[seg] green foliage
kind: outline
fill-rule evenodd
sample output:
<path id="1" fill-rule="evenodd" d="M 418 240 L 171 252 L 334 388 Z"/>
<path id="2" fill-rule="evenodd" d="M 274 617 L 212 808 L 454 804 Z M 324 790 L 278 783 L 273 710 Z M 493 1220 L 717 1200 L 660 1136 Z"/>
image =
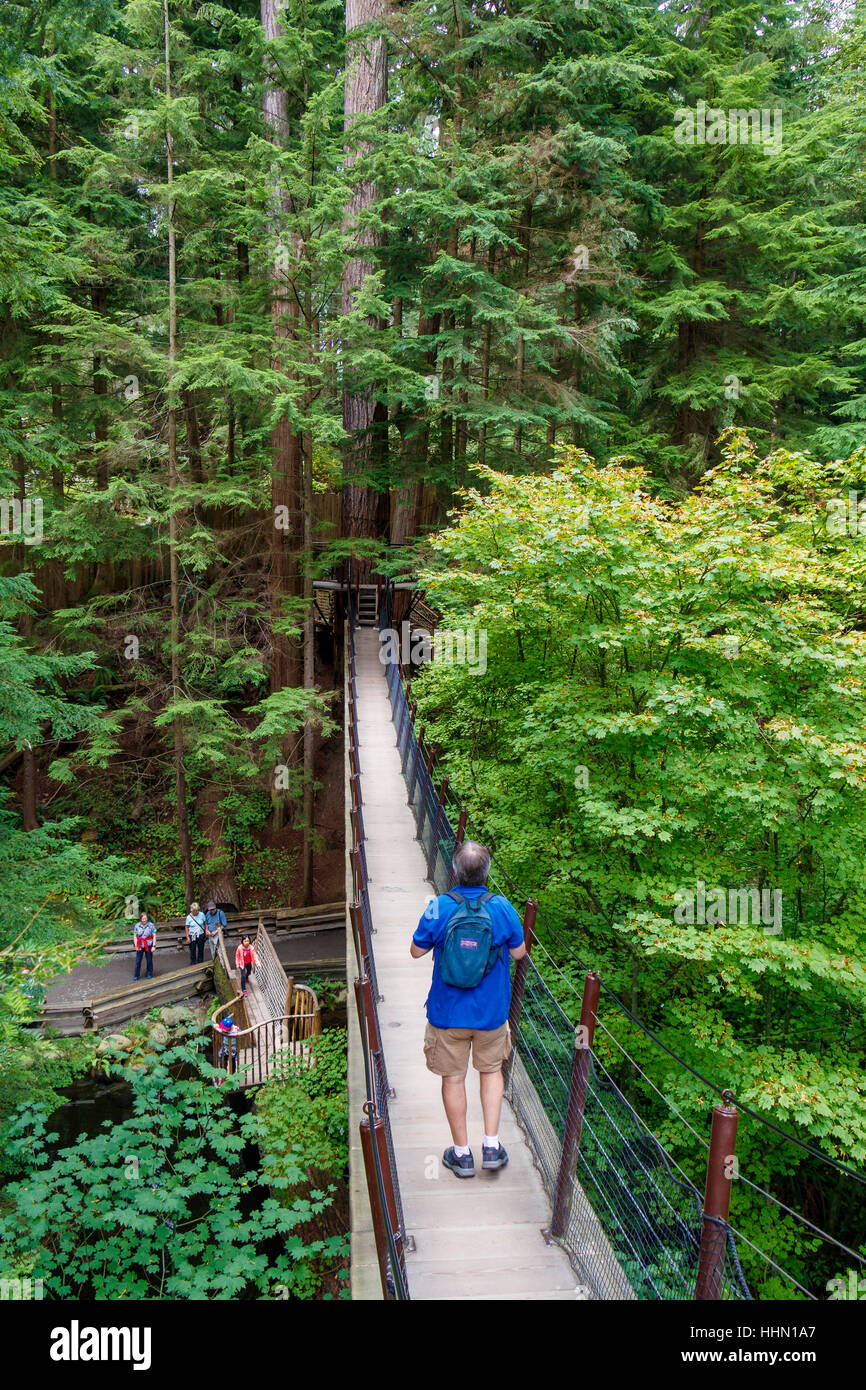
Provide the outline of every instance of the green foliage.
<path id="1" fill-rule="evenodd" d="M 432 539 L 424 581 L 447 626 L 487 630 L 487 668 L 433 663 L 413 685 L 429 736 L 441 746 L 453 784 L 516 881 L 540 895 L 545 913 L 674 1051 L 772 1120 L 854 1167 L 864 1158 L 862 1043 L 866 993 L 864 916 L 866 657 L 863 635 L 863 539 L 834 527 L 834 499 L 859 480 L 862 458 L 825 465 L 780 450 L 762 460 L 736 431 L 725 442 L 723 460 L 693 493 L 674 503 L 652 496 L 644 470 L 616 459 L 603 468 L 579 451 L 563 450 L 551 476 L 514 478 L 485 471 L 486 497 L 470 489 L 453 526 Z M 605 1021 L 692 1123 L 705 1123 L 704 1089 L 615 1016 Z M 751 1179 L 774 1182 L 785 1200 L 815 1175 L 744 1124 Z M 807 1268 L 813 1246 L 781 1221 L 794 1274 Z M 782 895 L 770 916 L 737 911 L 749 888 Z M 848 1245 L 863 1237 L 855 1207 L 843 1200 L 834 1217 Z M 701 891 L 736 907 L 718 919 L 694 915 Z M 577 999 L 554 974 L 550 984 L 573 1013 Z M 743 1188 L 742 1210 L 757 1220 L 753 1197 Z"/>
<path id="2" fill-rule="evenodd" d="M 257 1101 L 263 1148 L 275 1165 L 274 1171 L 281 1173 L 286 1164 L 324 1173 L 344 1176 L 348 1162 L 348 1116 L 346 1035 L 343 1029 L 327 1029 L 310 1044 L 314 1061 L 311 1067 L 300 1059 L 292 1058 L 259 1091 Z"/>
<path id="3" fill-rule="evenodd" d="M 335 1008 L 341 996 L 345 996 L 346 986 L 340 983 L 311 971 L 307 974 L 306 982 L 315 992 L 321 1008 L 328 1010 Z"/>
<path id="4" fill-rule="evenodd" d="M 306 1241 L 304 1227 L 328 1205 L 328 1195 L 317 1189 L 279 1202 L 267 1195 L 263 1173 L 242 1164 L 246 1148 L 258 1130 L 253 1116 L 236 1117 L 225 1089 L 206 1084 L 218 1073 L 188 1045 L 167 1049 L 134 1074 L 134 1116 L 120 1124 L 105 1124 L 99 1136 L 81 1139 L 71 1148 L 52 1154 L 45 1108 L 30 1107 L 20 1115 L 16 1153 L 29 1164 L 26 1178 L 7 1187 L 13 1210 L 0 1221 L 0 1238 L 14 1257 L 35 1254 L 35 1265 L 51 1297 L 65 1299 L 217 1299 L 303 1297 L 308 1292 L 310 1262 L 339 1250 L 339 1238 Z M 287 1153 L 282 1159 L 281 1182 L 286 1189 L 306 1176 Z M 279 1237 L 278 1253 L 264 1249 L 269 1237 Z M 178 1075 L 179 1066 L 194 1070 L 191 1076 Z"/>

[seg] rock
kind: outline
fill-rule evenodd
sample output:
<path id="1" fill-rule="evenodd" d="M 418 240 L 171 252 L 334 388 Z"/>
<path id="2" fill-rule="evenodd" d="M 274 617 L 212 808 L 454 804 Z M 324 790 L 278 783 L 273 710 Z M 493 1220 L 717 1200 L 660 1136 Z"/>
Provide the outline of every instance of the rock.
<path id="1" fill-rule="evenodd" d="M 182 1005 L 180 1006 L 166 1007 L 161 1010 L 162 1021 L 167 1027 L 171 1028 L 191 1021 L 192 1013 L 188 1007 Z"/>
<path id="2" fill-rule="evenodd" d="M 102 1056 L 111 1051 L 131 1052 L 133 1045 L 132 1040 L 123 1034 L 110 1034 L 100 1042 L 96 1050 L 97 1056 Z"/>
<path id="3" fill-rule="evenodd" d="M 157 1022 L 150 1028 L 148 1036 L 148 1041 L 157 1046 L 164 1046 L 169 1043 L 170 1037 L 168 1030 L 163 1024 Z"/>

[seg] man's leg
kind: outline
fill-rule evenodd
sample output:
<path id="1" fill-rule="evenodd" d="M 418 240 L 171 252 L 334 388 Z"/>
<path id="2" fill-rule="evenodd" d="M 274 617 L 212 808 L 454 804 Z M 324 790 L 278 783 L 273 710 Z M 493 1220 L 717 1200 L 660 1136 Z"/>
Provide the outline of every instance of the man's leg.
<path id="1" fill-rule="evenodd" d="M 507 1022 L 498 1029 L 478 1032 L 473 1036 L 473 1062 L 479 1073 L 480 1093 L 484 1127 L 482 1168 L 487 1169 L 499 1169 L 507 1164 L 508 1156 L 499 1139 L 499 1128 L 505 1085 L 503 1063 L 511 1052 L 510 1031 Z"/>
<path id="2" fill-rule="evenodd" d="M 463 1147 L 467 1146 L 467 1103 L 465 1085 L 465 1075 L 442 1078 L 442 1098 L 454 1145 Z"/>
<path id="3" fill-rule="evenodd" d="M 505 1087 L 503 1074 L 501 1070 L 480 1073 L 480 1091 L 485 1135 L 498 1136 L 502 1102 Z"/>

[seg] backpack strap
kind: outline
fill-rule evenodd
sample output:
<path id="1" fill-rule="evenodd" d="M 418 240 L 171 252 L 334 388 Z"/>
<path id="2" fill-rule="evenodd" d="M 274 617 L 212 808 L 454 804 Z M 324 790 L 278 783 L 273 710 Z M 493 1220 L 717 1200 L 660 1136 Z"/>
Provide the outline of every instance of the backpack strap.
<path id="1" fill-rule="evenodd" d="M 448 892 L 446 896 L 458 903 L 463 903 L 468 901 L 455 889 Z"/>

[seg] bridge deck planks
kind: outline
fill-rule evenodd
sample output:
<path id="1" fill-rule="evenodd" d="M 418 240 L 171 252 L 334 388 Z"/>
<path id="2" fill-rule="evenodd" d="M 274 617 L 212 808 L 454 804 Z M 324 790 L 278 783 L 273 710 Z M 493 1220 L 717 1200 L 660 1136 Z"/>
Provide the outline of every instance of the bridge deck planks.
<path id="1" fill-rule="evenodd" d="M 409 940 L 431 890 L 407 799 L 376 630 L 356 631 L 359 733 L 367 858 L 376 965 L 383 1000 L 379 1013 L 389 1078 L 397 1094 L 390 1112 L 407 1231 L 415 1238 L 417 1250 L 406 1255 L 410 1294 L 415 1299 L 574 1299 L 577 1279 L 563 1250 L 546 1244 L 540 1229 L 550 1223 L 549 1204 L 527 1146 L 508 1106 L 504 1104 L 500 1134 L 511 1158 L 508 1167 L 493 1173 L 480 1169 L 482 1121 L 476 1072 L 469 1068 L 469 1139 L 476 1162 L 476 1178 L 460 1181 L 441 1166 L 441 1156 L 450 1141 L 437 1079 L 425 1069 L 423 1054 L 424 1004 L 429 987 L 432 957 L 415 962 L 409 955 Z M 354 1295 L 376 1297 L 377 1270 L 362 1271 L 353 1265 Z"/>

